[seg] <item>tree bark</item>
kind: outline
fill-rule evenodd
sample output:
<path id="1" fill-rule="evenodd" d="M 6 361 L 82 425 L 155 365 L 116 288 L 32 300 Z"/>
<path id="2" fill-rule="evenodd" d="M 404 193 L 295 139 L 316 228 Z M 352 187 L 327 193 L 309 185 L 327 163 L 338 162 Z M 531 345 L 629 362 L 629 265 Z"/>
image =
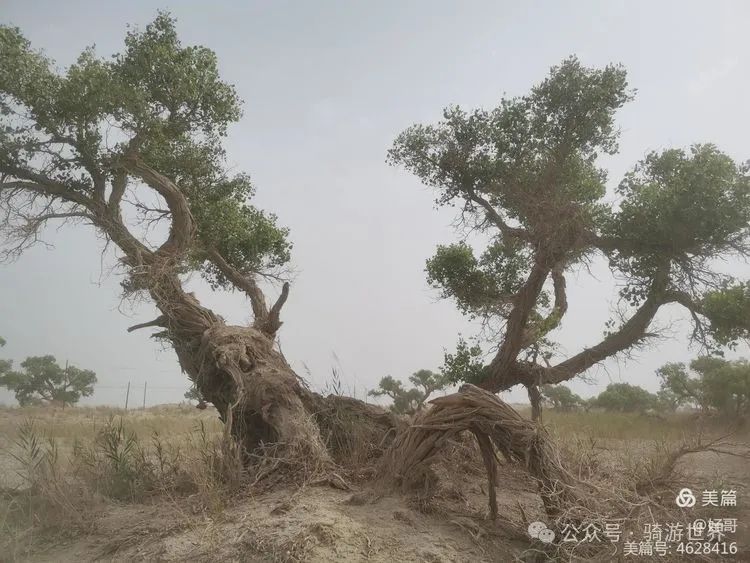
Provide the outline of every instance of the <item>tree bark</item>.
<path id="1" fill-rule="evenodd" d="M 179 279 L 170 265 L 155 260 L 147 269 L 134 275 L 141 287 L 145 286 L 162 314 L 160 324 L 166 327 L 166 334 L 177 354 L 181 368 L 195 384 L 204 398 L 215 405 L 228 431 L 240 447 L 242 454 L 246 456 L 265 444 L 284 442 L 288 447 L 302 450 L 312 460 L 325 464 L 328 459 L 319 434 L 302 404 L 303 385 L 266 336 L 251 327 L 227 326 L 222 319 L 200 304 L 194 296 L 184 291 Z"/>
<path id="2" fill-rule="evenodd" d="M 542 398 L 541 393 L 537 385 L 528 385 L 527 390 L 531 406 L 531 417 L 534 422 L 541 422 L 542 408 Z"/>
<path id="3" fill-rule="evenodd" d="M 265 445 L 282 445 L 287 459 L 302 462 L 310 470 L 322 469 L 347 453 L 340 450 L 342 434 L 354 430 L 357 425 L 366 428 L 373 441 L 380 443 L 389 430 L 398 426 L 398 419 L 381 409 L 347 397 L 323 397 L 309 390 L 274 346 L 272 338 L 259 328 L 227 325 L 220 317 L 201 305 L 193 295 L 185 292 L 173 268 L 156 262 L 136 275 L 138 285 L 145 285 L 163 315 L 158 320 L 159 325 L 166 327 L 166 334 L 175 349 L 182 369 L 196 385 L 202 397 L 216 407 L 229 433 L 239 446 L 246 462 Z M 337 446 L 329 453 L 328 442 L 331 435 L 337 436 Z M 338 428 L 343 423 L 349 427 Z"/>

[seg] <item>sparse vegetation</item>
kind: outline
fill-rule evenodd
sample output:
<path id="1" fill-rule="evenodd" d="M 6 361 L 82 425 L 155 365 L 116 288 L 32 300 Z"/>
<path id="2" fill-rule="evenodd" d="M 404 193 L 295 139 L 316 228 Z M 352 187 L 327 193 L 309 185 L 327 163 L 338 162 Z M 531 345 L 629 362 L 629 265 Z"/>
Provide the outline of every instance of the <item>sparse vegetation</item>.
<path id="1" fill-rule="evenodd" d="M 232 465 L 224 460 L 225 450 L 221 445 L 222 436 L 216 423 L 193 416 L 170 409 L 162 414 L 128 415 L 107 409 L 83 409 L 71 408 L 62 417 L 50 415 L 49 411 L 6 409 L 0 413 L 3 423 L 3 435 L 8 442 L 3 445 L 2 455 L 7 456 L 13 469 L 3 479 L 0 498 L 0 521 L 8 538 L 20 548 L 29 538 L 25 536 L 36 528 L 48 534 L 63 530 L 69 533 L 88 530 L 108 501 L 139 502 L 153 496 L 200 494 L 207 507 L 216 507 L 217 499 L 231 492 L 230 484 L 239 480 L 227 472 Z M 24 414 L 34 414 L 33 418 L 23 418 Z M 167 419 L 173 424 L 159 424 Z"/>
<path id="2" fill-rule="evenodd" d="M 95 552 L 116 544 L 123 557 L 131 557 L 148 542 L 155 551 L 168 542 L 175 550 L 182 530 L 205 529 L 200 538 L 215 526 L 225 530 L 235 517 L 221 514 L 244 514 L 269 506 L 236 546 L 238 534 L 222 532 L 221 551 L 252 548 L 253 553 L 283 561 L 297 560 L 284 554 L 290 550 L 302 559 L 346 546 L 347 528 L 329 525 L 331 513 L 308 520 L 279 537 L 283 516 L 301 501 L 319 507 L 325 495 L 333 495 L 331 505 L 352 506 L 345 518 L 392 519 L 393 502 L 378 502 L 334 488 L 271 489 L 270 501 L 263 501 L 269 493 L 268 480 L 256 481 L 257 476 L 225 458 L 223 427 L 209 414 L 190 407 L 164 407 L 132 412 L 115 409 L 77 407 L 63 410 L 38 407 L 0 408 L 0 435 L 5 441 L 0 451 L 0 461 L 5 469 L 0 486 L 0 527 L 4 552 L 16 560 L 42 549 L 47 538 L 97 537 L 97 528 L 113 511 L 132 520 L 121 521 L 122 531 L 110 530 Z M 572 412 L 549 409 L 544 421 L 568 468 L 579 479 L 611 491 L 603 502 L 611 513 L 622 501 L 648 503 L 652 510 L 672 510 L 652 502 L 659 494 L 671 501 L 673 494 L 662 491 L 688 483 L 680 459 L 691 448 L 698 453 L 708 447 L 725 451 L 728 446 L 711 442 L 725 433 L 719 420 L 705 426 L 688 413 L 673 415 L 658 425 L 638 413 Z M 496 486 L 496 501 L 502 508 L 499 520 L 504 536 L 491 535 L 492 521 L 485 520 L 487 497 L 477 493 L 485 474 L 482 459 L 473 441 L 459 437 L 445 444 L 442 456 L 436 456 L 437 488 L 418 497 L 418 504 L 396 509 L 405 522 L 419 517 L 422 526 L 446 535 L 444 514 L 450 514 L 458 497 L 476 516 L 465 522 L 459 519 L 453 541 L 484 545 L 488 541 L 506 542 L 492 549 L 523 549 L 524 539 L 525 518 L 517 511 L 520 502 L 526 518 L 543 518 L 543 508 L 533 493 L 505 492 L 506 485 L 534 490 L 534 482 L 520 479 L 509 464 L 498 467 L 502 485 Z M 374 459 L 348 452 L 351 463 L 332 484 L 344 488 Z M 386 543 L 380 543 L 376 524 L 367 531 L 371 547 L 389 553 Z M 377 434 L 357 434 L 357 449 L 368 443 L 376 448 Z M 165 506 L 157 520 L 143 521 L 144 510 Z M 151 530 L 147 535 L 131 536 L 133 529 Z M 728 450 L 739 456 L 743 450 L 735 445 Z M 693 437 L 702 434 L 706 436 L 701 446 Z M 638 519 L 633 515 L 632 525 L 637 532 Z M 714 477 L 707 468 L 706 483 Z M 377 461 L 382 452 L 371 451 Z M 209 543 L 199 549 L 213 549 Z"/>

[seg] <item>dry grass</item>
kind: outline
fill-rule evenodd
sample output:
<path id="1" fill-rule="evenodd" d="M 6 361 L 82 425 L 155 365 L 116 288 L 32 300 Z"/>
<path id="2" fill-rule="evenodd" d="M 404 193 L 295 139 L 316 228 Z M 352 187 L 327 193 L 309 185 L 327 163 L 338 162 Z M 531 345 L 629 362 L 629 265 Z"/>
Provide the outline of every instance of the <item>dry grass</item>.
<path id="1" fill-rule="evenodd" d="M 42 408 L 0 408 L 0 546 L 12 561 L 38 549 L 41 542 L 59 543 L 61 536 L 90 533 L 99 515 L 116 505 L 173 502 L 178 498 L 190 499 L 191 509 L 218 517 L 225 513 L 240 485 L 246 486 L 281 467 L 271 455 L 254 475 L 242 471 L 223 442 L 221 426 L 214 411 L 201 411 L 189 406 L 166 406 L 132 412 L 105 408 L 46 409 Z M 544 425 L 576 488 L 580 486 L 597 502 L 567 507 L 559 519 L 601 518 L 602 512 L 626 514 L 634 527 L 651 518 L 668 518 L 660 498 L 673 499 L 672 487 L 690 482 L 678 469 L 680 448 L 698 448 L 695 436 L 704 435 L 703 446 L 723 430 L 718 424 L 699 421 L 689 415 L 678 414 L 657 422 L 645 415 L 544 411 Z M 469 522 L 455 517 L 455 510 L 465 508 L 475 526 L 484 517 L 467 497 L 466 480 L 481 481 L 488 468 L 474 439 L 468 434 L 465 439 L 455 436 L 442 444 L 438 470 L 440 485 L 437 499 L 420 499 L 419 510 L 450 521 Z M 345 463 L 349 482 L 358 472 L 364 480 L 372 474 L 361 469 L 372 465 L 382 453 L 386 443 L 373 443 L 370 428 L 354 429 L 357 436 L 323 433 L 327 443 Z M 506 538 L 523 538 L 527 514 L 519 507 L 520 513 L 494 523 Z M 302 534 L 292 544 L 278 546 L 281 554 L 303 554 L 314 535 L 318 544 L 325 539 L 316 534 Z M 509 456 L 521 459 L 524 447 L 514 447 Z M 537 487 L 529 477 L 527 494 L 533 495 Z M 504 495 L 502 476 L 497 487 L 497 495 Z M 526 420 L 513 417 L 514 422 L 525 429 Z M 263 537 L 252 539 L 259 551 Z M 499 473 L 510 471 L 508 464 L 498 468 Z M 497 533 L 484 528 L 476 534 Z M 331 417 L 341 417 L 331 408 Z"/>
<path id="2" fill-rule="evenodd" d="M 219 512 L 224 506 L 227 495 L 237 488 L 244 476 L 236 474 L 237 460 L 229 459 L 218 421 L 212 417 L 188 407 L 160 407 L 143 411 L 96 408 L 40 409 L 2 409 L 2 446 L 0 456 L 3 470 L 0 490 L 0 545 L 16 559 L 32 548 L 38 538 L 88 532 L 92 528 L 100 511 L 114 502 L 141 503 L 154 499 L 193 495 L 204 510 Z"/>
<path id="3" fill-rule="evenodd" d="M 674 413 L 664 417 L 658 417 L 649 414 L 635 413 L 608 412 L 599 410 L 563 412 L 551 409 L 544 409 L 542 419 L 543 423 L 554 437 L 564 439 L 570 436 L 586 437 L 601 440 L 625 440 L 629 441 L 652 440 L 680 440 L 701 431 L 724 432 L 727 426 L 721 421 L 701 418 L 690 412 Z M 523 407 L 517 410 L 530 419 L 530 409 Z"/>
<path id="4" fill-rule="evenodd" d="M 461 502 L 460 488 L 445 487 L 435 471 L 436 463 L 454 467 L 460 464 L 461 449 L 466 449 L 470 434 L 477 440 L 474 458 L 482 458 L 486 470 L 490 519 L 496 520 L 499 514 L 497 501 L 499 473 L 513 465 L 520 466 L 536 484 L 543 503 L 547 521 L 554 530 L 577 529 L 592 525 L 602 531 L 608 522 L 620 522 L 624 533 L 638 537 L 646 525 L 655 522 L 680 522 L 685 528 L 697 516 L 707 517 L 708 511 L 697 508 L 687 512 L 677 507 L 674 501 L 677 491 L 686 486 L 700 487 L 701 483 L 679 469 L 680 462 L 685 455 L 707 452 L 738 457 L 746 463 L 750 460 L 750 447 L 729 440 L 729 435 L 706 437 L 724 429 L 720 421 L 706 422 L 684 414 L 657 421 L 646 415 L 608 415 L 604 413 L 552 413 L 546 417 L 547 428 L 533 423 L 493 395 L 471 385 L 464 385 L 457 393 L 432 401 L 433 407 L 416 417 L 408 431 L 399 435 L 384 460 L 384 476 L 391 479 L 405 491 L 412 491 L 417 508 L 423 512 L 436 512 L 437 496 Z M 584 542 L 537 544 L 538 556 L 552 560 L 599 559 L 611 556 L 609 545 Z M 521 536 L 530 521 L 521 508 L 521 519 L 500 521 L 508 537 Z M 635 443 L 636 449 L 612 447 L 613 442 Z M 501 463 L 495 452 L 502 453 L 507 463 Z M 552 439 L 547 430 L 551 429 L 558 439 Z"/>
<path id="5" fill-rule="evenodd" d="M 199 422 L 203 421 L 210 433 L 220 433 L 222 428 L 214 409 L 202 411 L 190 405 L 166 405 L 136 410 L 127 410 L 110 407 L 77 407 L 64 409 L 44 407 L 33 407 L 17 408 L 0 406 L 0 439 L 6 443 L 14 439 L 21 420 L 30 419 L 35 421 L 37 429 L 49 437 L 71 442 L 75 439 L 84 440 L 92 439 L 101 427 L 110 417 L 117 416 L 122 418 L 125 429 L 140 438 L 149 438 L 154 431 L 170 437 L 192 433 Z"/>

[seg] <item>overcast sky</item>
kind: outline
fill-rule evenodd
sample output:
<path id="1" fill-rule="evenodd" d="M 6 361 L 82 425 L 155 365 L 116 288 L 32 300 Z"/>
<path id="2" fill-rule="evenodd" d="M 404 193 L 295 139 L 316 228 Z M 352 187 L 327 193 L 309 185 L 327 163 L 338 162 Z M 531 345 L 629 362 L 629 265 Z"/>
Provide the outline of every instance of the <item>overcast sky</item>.
<path id="1" fill-rule="evenodd" d="M 0 22 L 17 26 L 62 67 L 71 63 L 85 46 L 95 44 L 98 53 L 107 56 L 121 49 L 127 23 L 144 27 L 161 7 L 175 14 L 183 44 L 202 44 L 217 51 L 224 80 L 234 84 L 245 102 L 243 119 L 231 129 L 227 144 L 230 167 L 251 173 L 258 190 L 256 205 L 278 214 L 281 224 L 290 227 L 296 278 L 283 314 L 282 350 L 295 369 L 320 390 L 336 365 L 346 388 L 361 398 L 386 374 L 403 379 L 419 368 L 439 368 L 445 348 L 453 349 L 459 331 L 468 337 L 476 331 L 449 302 L 441 302 L 425 282 L 424 263 L 438 244 L 456 240 L 450 211 L 434 209 L 434 194 L 409 173 L 385 165 L 385 154 L 397 134 L 412 123 L 437 121 L 445 105 L 493 108 L 503 95 L 522 95 L 565 57 L 576 53 L 587 66 L 623 62 L 638 96 L 617 115 L 622 131 L 620 154 L 603 162 L 610 171 L 610 188 L 646 151 L 712 141 L 736 159 L 749 159 L 750 3 L 742 1 L 503 2 L 497 1 L 247 2 L 125 2 L 0 0 Z M 151 341 L 146 330 L 128 334 L 126 326 L 154 318 L 154 308 L 120 303 L 119 278 L 109 274 L 112 255 L 101 256 L 102 243 L 92 231 L 80 228 L 48 229 L 45 237 L 55 248 L 36 247 L 13 264 L 0 266 L 0 334 L 9 342 L 0 355 L 19 361 L 30 355 L 50 354 L 96 372 L 100 383 L 89 403 L 123 404 L 127 381 L 133 385 L 131 404 L 141 404 L 144 382 L 148 382 L 147 404 L 177 402 L 187 386 L 173 352 Z M 568 278 L 570 309 L 556 336 L 570 354 L 600 339 L 617 290 L 603 261 L 587 272 Z M 695 352 L 687 348 L 688 325 L 678 309 L 662 311 L 657 322 L 673 326 L 674 339 L 661 342 L 626 363 L 608 362 L 605 369 L 591 370 L 597 384 L 573 383 L 575 391 L 589 396 L 613 381 L 628 381 L 656 391 L 655 369 L 667 361 L 687 361 Z M 202 300 L 232 322 L 246 322 L 251 308 L 239 294 L 212 293 L 198 279 L 189 284 Z M 747 277 L 750 270 L 745 264 L 726 263 L 724 270 Z M 0 402 L 13 403 L 11 394 L 0 390 Z M 507 396 L 524 401 L 525 393 L 517 390 Z"/>

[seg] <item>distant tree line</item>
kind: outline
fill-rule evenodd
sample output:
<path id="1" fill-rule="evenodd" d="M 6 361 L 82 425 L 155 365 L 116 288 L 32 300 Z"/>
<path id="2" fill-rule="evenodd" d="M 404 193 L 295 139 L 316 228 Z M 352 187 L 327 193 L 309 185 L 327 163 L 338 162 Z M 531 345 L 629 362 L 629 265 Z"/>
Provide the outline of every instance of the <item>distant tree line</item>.
<path id="1" fill-rule="evenodd" d="M 412 414 L 421 409 L 432 394 L 443 389 L 451 383 L 444 375 L 423 369 L 412 374 L 408 379 L 413 386 L 407 389 L 402 382 L 390 376 L 383 377 L 380 381 L 377 389 L 369 391 L 368 395 L 375 397 L 389 397 L 392 401 L 390 408 L 392 412 L 399 414 Z"/>
<path id="2" fill-rule="evenodd" d="M 69 365 L 63 367 L 58 364 L 53 355 L 27 357 L 20 365 L 22 369 L 18 371 L 14 370 L 10 360 L 0 360 L 0 387 L 4 387 L 13 392 L 20 406 L 43 405 L 55 405 L 64 406 L 76 404 L 81 398 L 92 395 L 97 378 L 95 373 L 90 370 L 85 370 Z M 0 337 L 0 347 L 5 346 L 5 340 Z"/>
<path id="3" fill-rule="evenodd" d="M 625 383 L 612 383 L 598 396 L 587 399 L 582 398 L 563 385 L 544 385 L 541 390 L 544 403 L 549 407 L 562 411 L 587 410 L 594 408 L 618 412 L 674 411 L 681 407 L 686 407 L 738 417 L 750 414 L 750 362 L 744 359 L 731 361 L 719 357 L 703 356 L 692 361 L 687 368 L 684 363 L 669 363 L 656 370 L 661 384 L 658 393 L 652 393 L 638 386 Z"/>

